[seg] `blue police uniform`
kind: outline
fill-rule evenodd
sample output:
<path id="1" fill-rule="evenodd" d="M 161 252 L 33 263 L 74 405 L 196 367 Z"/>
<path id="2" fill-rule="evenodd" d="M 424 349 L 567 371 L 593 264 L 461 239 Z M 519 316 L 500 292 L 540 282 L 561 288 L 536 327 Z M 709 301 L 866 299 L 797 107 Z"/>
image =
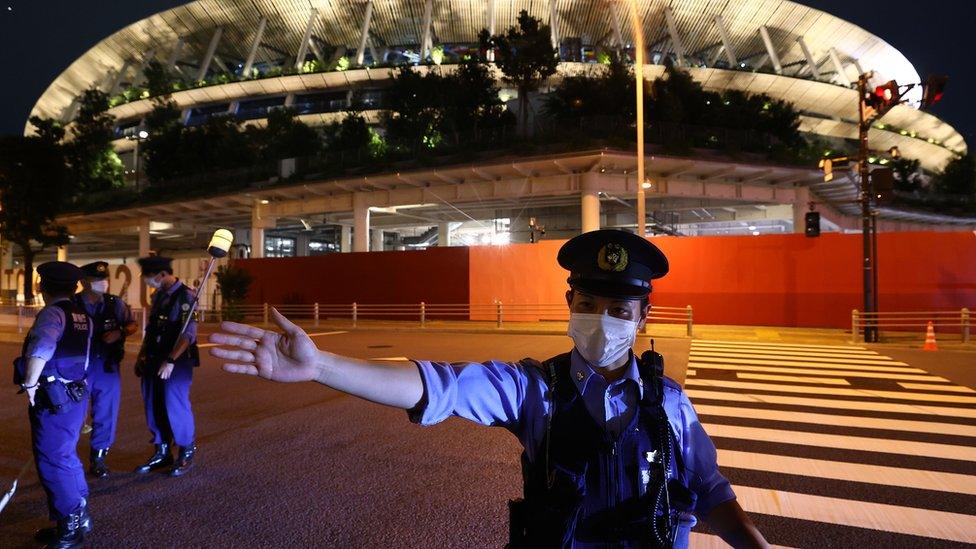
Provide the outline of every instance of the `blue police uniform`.
<path id="1" fill-rule="evenodd" d="M 197 296 L 194 291 L 178 280 L 170 288 L 157 290 L 153 297 L 141 357 L 142 392 L 147 423 L 157 450 L 147 463 L 135 471 L 143 473 L 174 463 L 168 447 L 172 444 L 179 446 L 179 455 L 171 474 L 177 477 L 188 469 L 195 452 L 195 427 L 190 398 L 193 370 L 200 363 L 196 343 L 196 322 L 190 313 Z M 170 269 L 171 259 L 154 256 L 139 260 L 144 273 L 156 273 Z M 183 334 L 191 343 L 179 357 L 169 357 L 177 342 L 180 329 L 188 319 L 187 327 Z M 157 376 L 159 368 L 170 358 L 175 358 L 172 374 L 166 381 Z"/>
<path id="2" fill-rule="evenodd" d="M 736 498 L 729 483 L 718 470 L 715 447 L 701 425 L 689 399 L 675 382 L 663 377 L 663 360 L 638 360 L 631 351 L 621 378 L 609 383 L 577 350 L 541 363 L 530 358 L 517 362 L 451 363 L 416 360 L 425 387 L 424 399 L 410 414 L 411 421 L 430 426 L 454 415 L 486 426 L 501 426 L 515 435 L 523 446 L 524 499 L 510 503 L 512 530 L 511 546 L 583 547 L 685 547 L 697 515 L 706 516 L 715 506 Z M 669 270 L 663 254 L 649 242 L 630 233 L 604 230 L 586 233 L 567 242 L 559 252 L 559 263 L 570 271 L 570 287 L 590 294 L 626 299 L 647 297 L 651 279 L 662 276 Z"/>
<path id="3" fill-rule="evenodd" d="M 92 325 L 87 315 L 69 298 L 82 274 L 79 268 L 67 262 L 47 262 L 38 267 L 43 292 L 65 295 L 45 305 L 39 312 L 25 341 L 22 355 L 15 370 L 15 381 L 24 387 L 27 363 L 30 358 L 38 358 L 46 362 L 39 377 L 33 405 L 28 410 L 36 469 L 47 496 L 50 519 L 57 521 L 57 527 L 39 535 L 52 537 L 50 547 L 75 547 L 82 543 L 85 531 L 91 531 L 91 522 L 87 512 L 88 489 L 83 468 L 76 449 L 88 402 L 86 380 Z"/>
<path id="4" fill-rule="evenodd" d="M 126 335 L 126 326 L 134 322 L 130 309 L 120 297 L 108 293 L 100 294 L 93 302 L 83 293 L 75 295 L 75 304 L 85 310 L 93 322 L 92 348 L 88 378 L 91 396 L 92 431 L 90 437 L 90 471 L 94 476 L 103 477 L 109 473 L 105 461 L 108 451 L 114 442 L 121 395 L 120 364 L 124 356 L 124 347 Z M 100 261 L 81 266 L 86 278 L 96 281 L 106 280 L 109 274 L 107 263 Z M 110 344 L 103 342 L 103 335 L 112 331 L 120 331 L 120 339 Z"/>

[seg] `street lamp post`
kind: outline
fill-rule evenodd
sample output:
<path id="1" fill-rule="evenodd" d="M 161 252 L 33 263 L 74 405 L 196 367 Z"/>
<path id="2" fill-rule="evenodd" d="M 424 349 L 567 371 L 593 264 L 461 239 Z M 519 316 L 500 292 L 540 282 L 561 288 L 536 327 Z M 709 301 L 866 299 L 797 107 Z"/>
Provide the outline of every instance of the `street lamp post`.
<path id="1" fill-rule="evenodd" d="M 635 55 L 636 122 L 637 158 L 636 189 L 637 193 L 636 204 L 636 233 L 642 237 L 646 236 L 646 207 L 645 186 L 644 124 L 643 77 L 644 53 L 643 32 L 638 11 L 637 0 L 630 0 L 630 13 L 634 39 Z"/>

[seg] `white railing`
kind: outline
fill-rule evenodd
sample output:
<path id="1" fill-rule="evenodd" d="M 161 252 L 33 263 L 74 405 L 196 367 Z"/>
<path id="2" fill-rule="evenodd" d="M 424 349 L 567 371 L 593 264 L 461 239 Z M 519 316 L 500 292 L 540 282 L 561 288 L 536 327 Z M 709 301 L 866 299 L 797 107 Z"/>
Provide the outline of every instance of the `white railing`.
<path id="1" fill-rule="evenodd" d="M 502 328 L 508 322 L 568 321 L 569 313 L 566 304 L 507 304 L 498 301 L 487 304 L 436 304 L 423 302 L 414 304 L 363 304 L 359 303 L 341 304 L 245 304 L 217 310 L 200 310 L 199 322 L 219 322 L 226 316 L 238 317 L 247 322 L 260 322 L 267 325 L 270 321 L 270 311 L 272 307 L 291 319 L 297 321 L 310 321 L 314 327 L 326 320 L 336 320 L 347 321 L 354 329 L 364 320 L 399 321 L 417 322 L 422 329 L 431 321 L 470 321 L 493 322 L 497 328 Z M 673 323 L 685 325 L 688 338 L 693 336 L 693 310 L 690 305 L 686 307 L 652 307 L 647 317 L 648 323 Z"/>
<path id="2" fill-rule="evenodd" d="M 865 330 L 875 329 L 889 337 L 904 336 L 914 336 L 920 333 L 924 337 L 928 323 L 932 322 L 934 330 L 943 332 L 960 333 L 962 343 L 969 343 L 971 338 L 971 311 L 967 308 L 953 310 L 897 312 L 883 312 L 867 313 L 853 310 L 851 317 L 851 342 L 863 340 L 863 334 Z"/>

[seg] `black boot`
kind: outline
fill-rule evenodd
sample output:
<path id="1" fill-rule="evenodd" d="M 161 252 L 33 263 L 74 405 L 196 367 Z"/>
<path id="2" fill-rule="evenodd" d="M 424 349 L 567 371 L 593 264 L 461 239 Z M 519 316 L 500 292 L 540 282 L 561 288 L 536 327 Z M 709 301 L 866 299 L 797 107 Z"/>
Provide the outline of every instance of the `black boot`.
<path id="1" fill-rule="evenodd" d="M 192 467 L 192 463 L 196 448 L 195 445 L 187 447 L 180 447 L 179 455 L 176 464 L 169 473 L 171 477 L 178 477 L 183 475 Z"/>
<path id="2" fill-rule="evenodd" d="M 90 453 L 90 464 L 89 473 L 93 476 L 99 478 L 103 478 L 108 476 L 109 470 L 105 462 L 109 450 L 107 449 L 92 449 Z"/>
<path id="3" fill-rule="evenodd" d="M 38 531 L 34 534 L 34 539 L 39 543 L 52 547 L 57 547 L 56 542 L 61 536 L 61 521 L 59 521 L 58 526 L 45 528 Z M 78 525 L 82 534 L 87 535 L 93 530 L 93 525 L 92 520 L 87 508 L 86 502 L 83 502 L 82 506 L 78 513 L 68 516 L 79 516 Z M 66 547 L 72 547 L 70 544 Z"/>
<path id="4" fill-rule="evenodd" d="M 169 449 L 169 443 L 155 444 L 155 452 L 148 460 L 148 461 L 134 470 L 135 473 L 144 474 L 149 472 L 155 470 L 169 466 L 173 464 L 173 457 Z"/>

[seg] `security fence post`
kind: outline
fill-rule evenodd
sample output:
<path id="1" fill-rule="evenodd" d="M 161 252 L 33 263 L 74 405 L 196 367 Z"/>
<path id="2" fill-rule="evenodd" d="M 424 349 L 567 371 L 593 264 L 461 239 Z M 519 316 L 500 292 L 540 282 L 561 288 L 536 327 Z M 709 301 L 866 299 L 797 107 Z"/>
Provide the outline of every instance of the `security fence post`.
<path id="1" fill-rule="evenodd" d="M 851 343 L 857 343 L 858 331 L 859 312 L 856 308 L 852 310 L 852 315 Z"/>
<path id="2" fill-rule="evenodd" d="M 693 310 L 691 305 L 686 305 L 687 317 L 687 335 L 689 338 L 693 337 Z"/>
<path id="3" fill-rule="evenodd" d="M 496 327 L 501 329 L 503 321 L 503 308 L 501 300 L 496 300 Z"/>
<path id="4" fill-rule="evenodd" d="M 425 325 L 426 309 L 425 302 L 420 302 L 420 327 L 424 329 Z"/>
<path id="5" fill-rule="evenodd" d="M 352 302 L 352 326 L 353 328 L 357 327 L 358 313 L 358 307 L 356 302 Z"/>
<path id="6" fill-rule="evenodd" d="M 320 323 L 320 312 L 319 303 L 317 302 L 315 303 L 314 304 L 314 327 L 318 327 Z"/>
<path id="7" fill-rule="evenodd" d="M 968 308 L 964 308 L 961 310 L 962 330 L 962 339 L 963 343 L 969 343 L 970 339 L 970 312 Z"/>
<path id="8" fill-rule="evenodd" d="M 263 303 L 263 323 L 265 326 L 268 325 L 269 321 L 269 307 L 268 303 Z"/>
<path id="9" fill-rule="evenodd" d="M 22 333 L 23 329 L 23 306 L 17 306 L 17 321 L 18 333 Z"/>

